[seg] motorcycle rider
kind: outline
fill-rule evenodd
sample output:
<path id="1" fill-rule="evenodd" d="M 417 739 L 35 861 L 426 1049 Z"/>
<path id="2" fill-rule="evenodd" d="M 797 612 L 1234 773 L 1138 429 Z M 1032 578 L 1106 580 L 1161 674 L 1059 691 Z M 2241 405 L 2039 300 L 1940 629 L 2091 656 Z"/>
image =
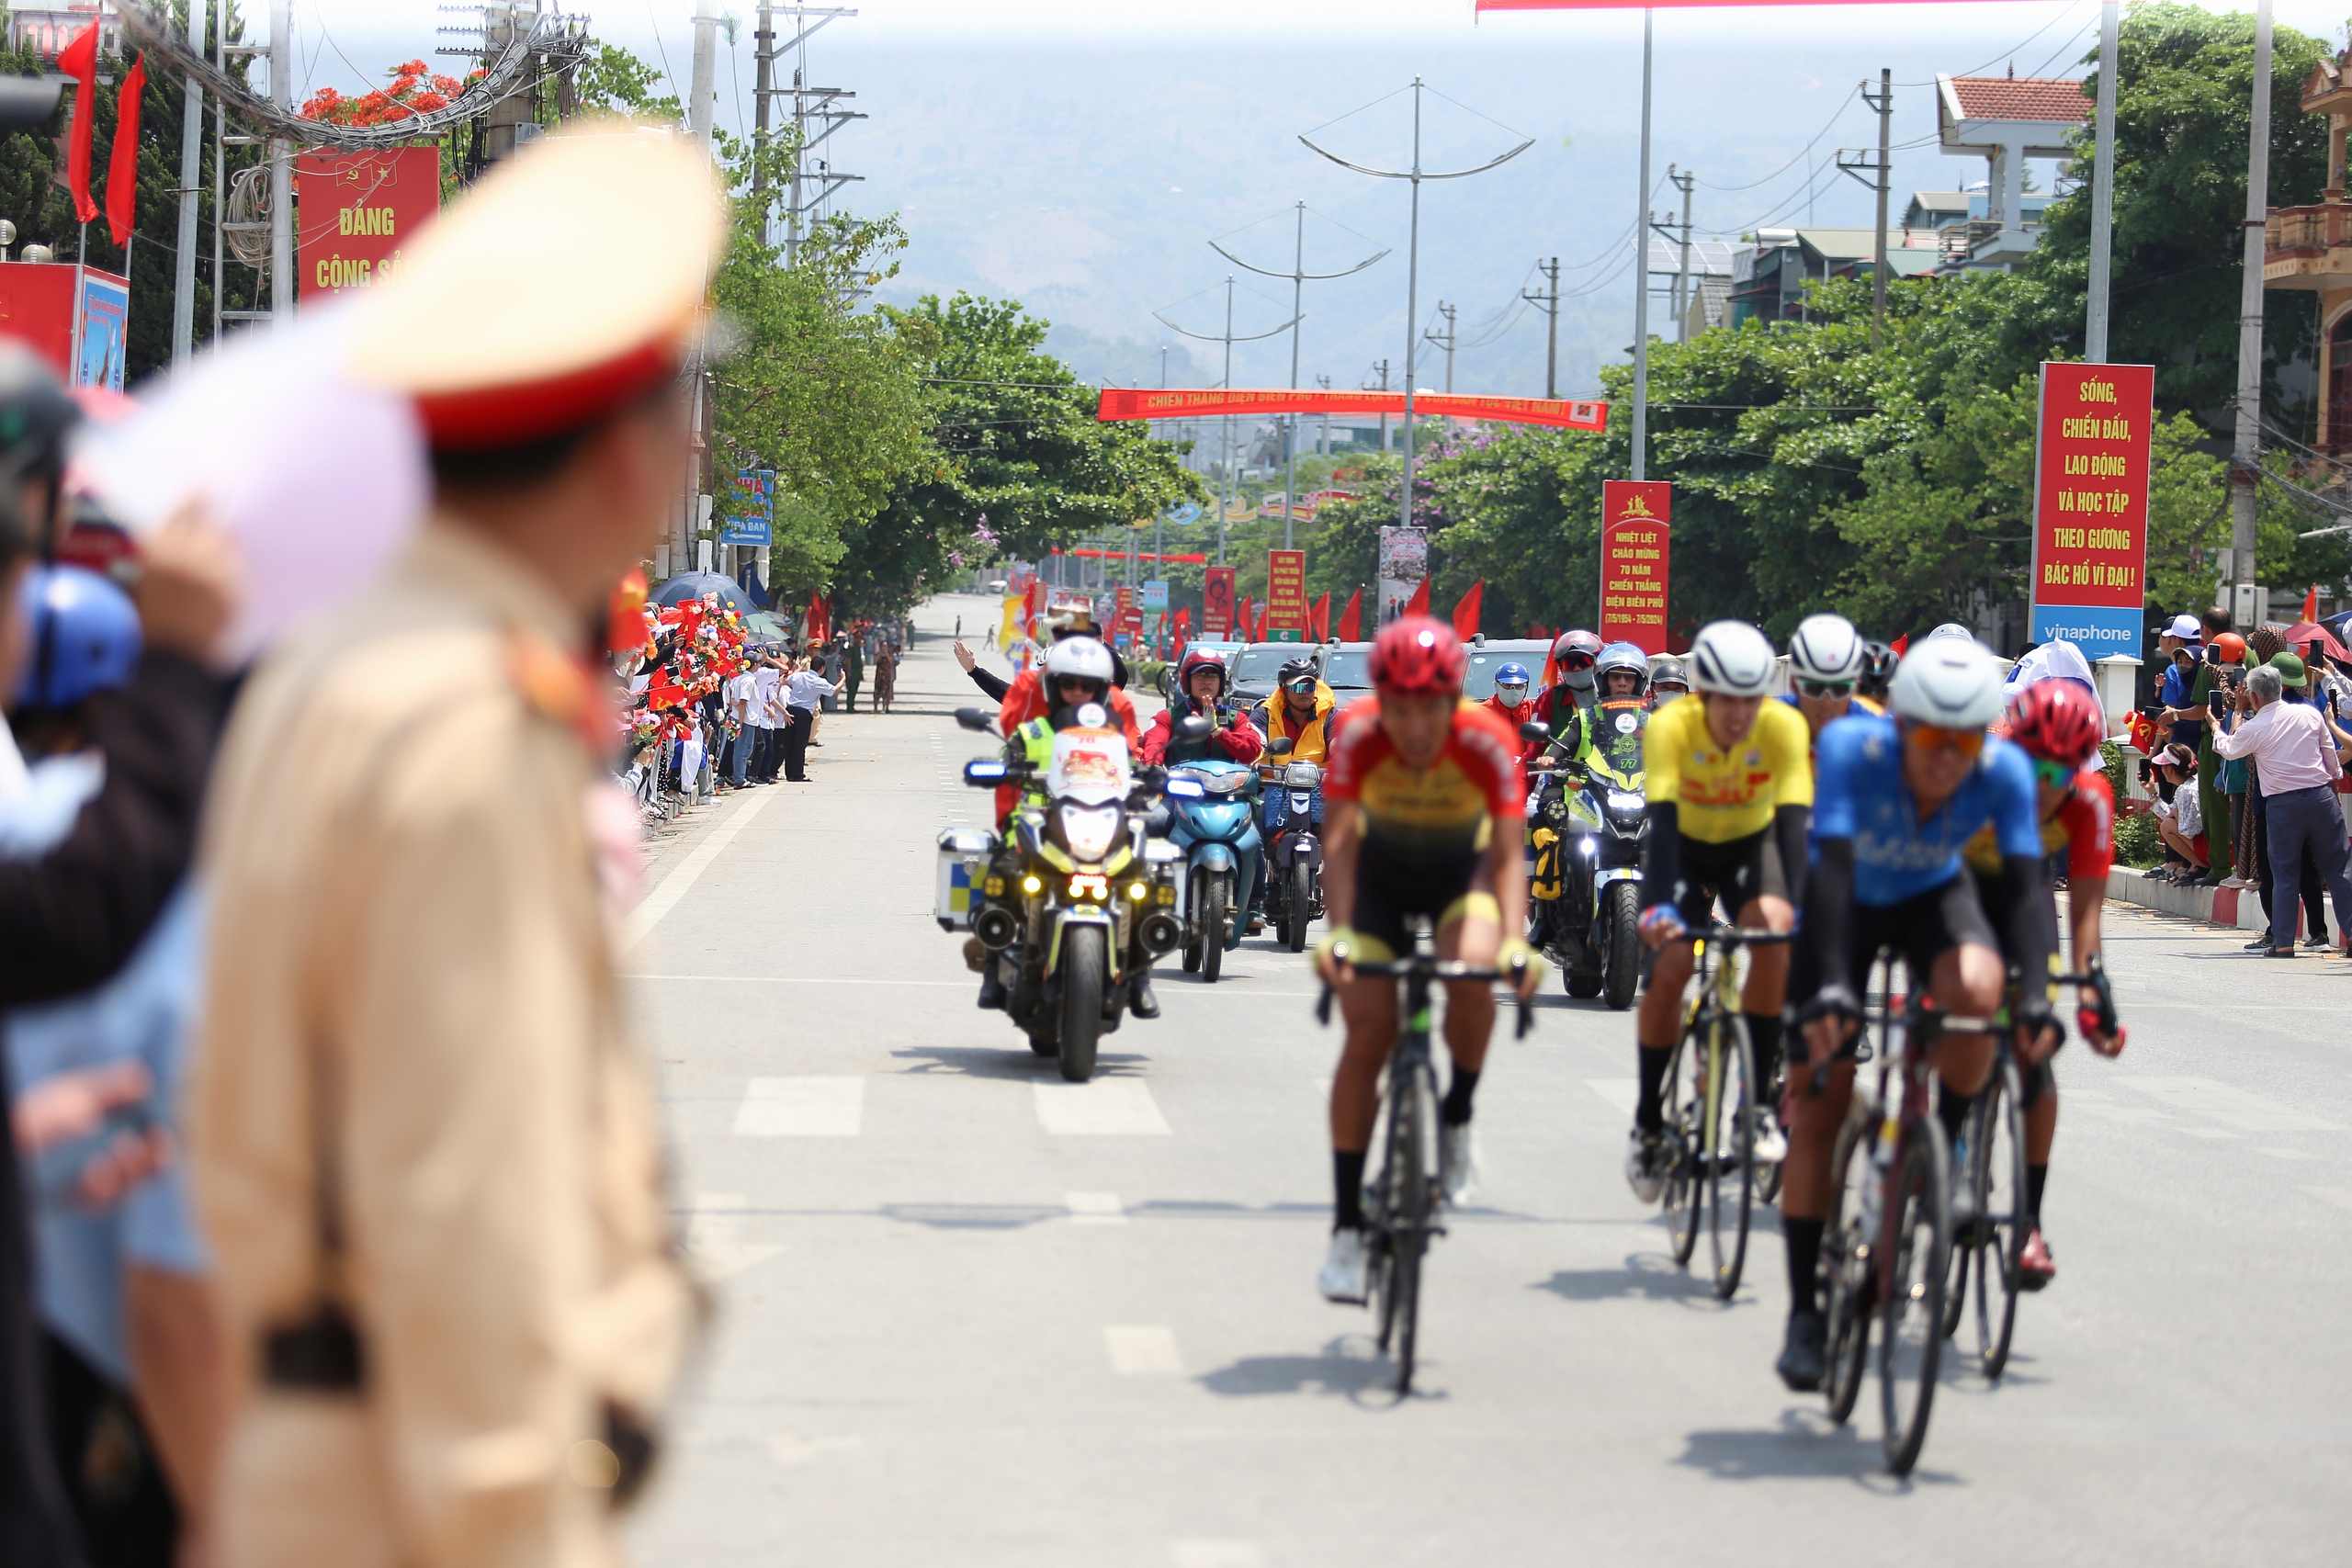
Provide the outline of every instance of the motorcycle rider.
<path id="1" fill-rule="evenodd" d="M 1534 720 L 1536 705 L 1529 696 L 1530 674 L 1524 664 L 1510 661 L 1497 670 L 1495 692 L 1481 705 L 1494 713 L 1516 734 L 1521 725 Z M 1544 742 L 1521 740 L 1522 764 L 1534 761 L 1544 750 Z"/>
<path id="2" fill-rule="evenodd" d="M 1085 722 L 1080 714 L 1089 705 L 1106 705 L 1117 690 L 1112 683 L 1115 669 L 1113 651 L 1092 637 L 1070 636 L 1057 641 L 1043 660 L 1043 674 L 1056 705 L 1050 715 L 1026 720 L 1008 734 L 1003 750 L 1007 761 L 1026 763 L 1031 774 L 1019 792 L 1019 805 L 1046 805 L 1044 779 L 1052 761 L 1055 733 Z M 1150 952 L 1132 934 L 1125 965 L 1131 974 L 1132 1010 L 1139 1019 L 1156 1019 L 1159 1010 L 1149 983 Z M 1008 813 L 1000 825 L 1009 830 L 990 870 L 1009 886 L 1020 876 L 1020 860 Z M 978 1006 L 984 1009 L 1002 1007 L 1006 993 L 997 961 L 984 964 Z"/>
<path id="3" fill-rule="evenodd" d="M 1336 694 L 1321 681 L 1315 659 L 1305 656 L 1285 661 L 1278 672 L 1276 692 L 1250 711 L 1269 744 L 1283 738 L 1293 740 L 1292 750 L 1277 761 L 1283 763 L 1302 761 L 1321 765 L 1326 760 L 1329 730 L 1339 705 Z M 1261 807 L 1261 828 L 1272 867 L 1271 854 L 1287 809 L 1286 792 L 1279 787 L 1267 790 Z M 1259 877 L 1248 929 L 1253 934 L 1263 930 L 1264 913 L 1272 875 Z M 1309 820 L 1319 826 L 1323 815 L 1319 787 L 1314 796 Z"/>
<path id="4" fill-rule="evenodd" d="M 1651 670 L 1649 686 L 1649 705 L 1653 712 L 1690 692 L 1688 671 L 1679 658 L 1668 657 L 1659 660 Z"/>
<path id="5" fill-rule="evenodd" d="M 1577 756 L 1589 727 L 1589 716 L 1599 698 L 1595 666 L 1604 646 L 1596 634 L 1582 628 L 1565 632 L 1555 643 L 1550 660 L 1556 682 L 1535 698 L 1536 712 L 1530 716 L 1549 726 L 1559 754 Z"/>
<path id="6" fill-rule="evenodd" d="M 1096 643 L 1109 657 L 1111 667 L 1107 704 L 1134 752 L 1140 750 L 1140 733 L 1137 715 L 1126 690 L 1128 671 L 1124 660 L 1101 639 L 1091 614 L 1080 606 L 1057 615 L 1050 623 L 1056 647 L 1064 639 L 1080 638 Z M 1044 671 L 1050 663 L 1050 648 L 1047 660 L 1019 673 L 1007 689 L 1000 705 L 999 728 L 1007 736 L 1031 719 L 1047 717 L 1061 705 L 1044 685 Z M 1001 812 L 1006 803 L 1000 800 Z"/>
<path id="7" fill-rule="evenodd" d="M 1178 667 L 1175 697 L 1143 733 L 1140 754 L 1144 762 L 1150 765 L 1172 765 L 1216 757 L 1253 764 L 1263 751 L 1263 739 L 1242 709 L 1220 705 L 1229 685 L 1222 659 L 1213 650 L 1199 649 L 1188 650 Z M 1208 738 L 1195 742 L 1177 738 L 1174 727 L 1181 719 L 1197 715 L 1209 718 L 1216 727 Z"/>

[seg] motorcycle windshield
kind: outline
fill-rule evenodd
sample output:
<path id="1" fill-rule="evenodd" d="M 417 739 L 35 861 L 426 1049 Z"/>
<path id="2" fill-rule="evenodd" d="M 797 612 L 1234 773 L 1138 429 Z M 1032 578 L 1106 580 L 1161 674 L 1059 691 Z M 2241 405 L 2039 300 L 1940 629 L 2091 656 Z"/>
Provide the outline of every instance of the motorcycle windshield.
<path id="1" fill-rule="evenodd" d="M 1639 792 L 1645 780 L 1644 739 L 1648 713 L 1646 705 L 1638 701 L 1615 701 L 1600 704 L 1593 714 L 1593 753 L 1589 771 L 1603 775 L 1619 788 Z"/>
<path id="2" fill-rule="evenodd" d="M 1125 738 L 1118 730 L 1073 728 L 1057 732 L 1046 778 L 1046 792 L 1054 797 L 1094 806 L 1125 800 L 1129 788 L 1129 760 Z"/>

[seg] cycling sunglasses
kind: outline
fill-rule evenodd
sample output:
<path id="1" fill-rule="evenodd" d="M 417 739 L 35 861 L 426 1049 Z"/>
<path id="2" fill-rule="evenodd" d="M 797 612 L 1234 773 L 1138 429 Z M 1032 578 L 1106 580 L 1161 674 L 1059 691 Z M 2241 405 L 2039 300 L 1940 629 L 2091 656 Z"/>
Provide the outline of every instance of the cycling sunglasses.
<path id="1" fill-rule="evenodd" d="M 1581 671 L 1592 669 L 1597 661 L 1597 656 L 1582 652 L 1571 652 L 1558 657 L 1555 661 L 1556 667 L 1565 670 Z"/>
<path id="2" fill-rule="evenodd" d="M 1952 728 L 1914 721 L 1905 727 L 1906 742 L 1923 750 L 1954 750 L 1972 759 L 1981 754 L 1986 739 L 1986 732 L 1982 728 Z"/>
<path id="3" fill-rule="evenodd" d="M 2037 758 L 2032 760 L 2037 782 L 2054 789 L 2063 790 L 2070 786 L 2077 770 L 2066 763 L 2055 760 Z"/>
<path id="4" fill-rule="evenodd" d="M 1795 683 L 1800 695 L 1815 699 L 1831 699 L 1850 697 L 1857 687 L 1854 681 L 1825 681 L 1801 680 Z"/>
<path id="5" fill-rule="evenodd" d="M 1316 678 L 1310 676 L 1297 679 L 1286 683 L 1286 689 L 1298 694 L 1308 694 L 1313 692 L 1317 683 Z"/>

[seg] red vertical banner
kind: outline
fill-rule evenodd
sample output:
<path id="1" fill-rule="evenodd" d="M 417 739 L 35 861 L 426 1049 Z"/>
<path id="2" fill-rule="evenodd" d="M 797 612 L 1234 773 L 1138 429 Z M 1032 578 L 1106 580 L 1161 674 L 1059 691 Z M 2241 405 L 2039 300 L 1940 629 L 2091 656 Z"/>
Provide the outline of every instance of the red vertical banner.
<path id="1" fill-rule="evenodd" d="M 1272 549 L 1268 552 L 1269 571 L 1265 626 L 1267 641 L 1306 641 L 1310 628 L 1310 609 L 1305 587 L 1305 550 L 1295 549 Z"/>
<path id="2" fill-rule="evenodd" d="M 1609 480 L 1604 483 L 1600 636 L 1606 641 L 1628 641 L 1652 655 L 1667 652 L 1669 545 L 1670 482 Z"/>
<path id="3" fill-rule="evenodd" d="M 441 186 L 440 148 L 437 144 L 356 153 L 310 153 L 297 159 L 300 264 L 296 274 L 303 294 L 329 294 L 367 286 L 398 267 L 406 248 L 439 211 Z"/>
<path id="4" fill-rule="evenodd" d="M 1205 569 L 1201 635 L 1204 640 L 1227 640 L 1232 631 L 1235 616 L 1235 568 L 1214 566 Z"/>
<path id="5" fill-rule="evenodd" d="M 2153 409 L 2153 367 L 2051 362 L 2041 366 L 2030 628 L 2033 640 L 2073 642 L 2088 660 L 2118 653 L 2137 658 L 2142 650 Z"/>

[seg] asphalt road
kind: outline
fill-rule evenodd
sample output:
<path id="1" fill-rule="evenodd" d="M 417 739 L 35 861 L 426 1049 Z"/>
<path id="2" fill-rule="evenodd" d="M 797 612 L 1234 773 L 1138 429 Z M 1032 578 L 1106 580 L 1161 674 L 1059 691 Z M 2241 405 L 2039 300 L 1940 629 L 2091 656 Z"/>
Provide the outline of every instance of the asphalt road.
<path id="1" fill-rule="evenodd" d="M 978 1012 L 958 947 L 931 919 L 934 831 L 986 818 L 956 770 L 983 747 L 948 716 L 976 695 L 947 657 L 946 628 L 992 624 L 991 602 L 944 599 L 925 607 L 894 716 L 829 716 L 807 784 L 751 791 L 705 814 L 664 850 L 628 963 L 644 1039 L 658 1057 L 690 1247 L 718 1281 L 718 1318 L 677 1415 L 664 1477 L 633 1529 L 639 1562 L 1191 1568 L 1550 1562 L 2344 1563 L 2352 1549 L 2352 1313 L 2350 962 L 2242 957 L 2238 937 L 2110 905 L 2109 951 L 2132 1041 L 2114 1064 L 2073 1045 L 2060 1059 L 2065 1112 L 2044 1215 L 2063 1277 L 2021 1305 L 2014 1361 L 2000 1384 L 1948 1371 L 1917 1472 L 1899 1483 L 1882 1472 L 1873 1384 L 1849 1428 L 1773 1377 L 1787 1289 L 1770 1214 L 1737 1299 L 1724 1305 L 1668 1261 L 1662 1228 L 1620 1175 L 1634 1072 L 1631 1019 L 1550 990 L 1529 1042 L 1498 1046 L 1479 1094 L 1485 1185 L 1428 1264 L 1418 1393 L 1397 1404 L 1363 1313 L 1316 1296 L 1330 1199 L 1322 1102 L 1337 1041 L 1315 1028 L 1305 962 L 1252 938 L 1212 987 L 1160 965 L 1164 1018 L 1106 1037 L 1097 1082 L 1066 1087 L 999 1014 Z"/>

